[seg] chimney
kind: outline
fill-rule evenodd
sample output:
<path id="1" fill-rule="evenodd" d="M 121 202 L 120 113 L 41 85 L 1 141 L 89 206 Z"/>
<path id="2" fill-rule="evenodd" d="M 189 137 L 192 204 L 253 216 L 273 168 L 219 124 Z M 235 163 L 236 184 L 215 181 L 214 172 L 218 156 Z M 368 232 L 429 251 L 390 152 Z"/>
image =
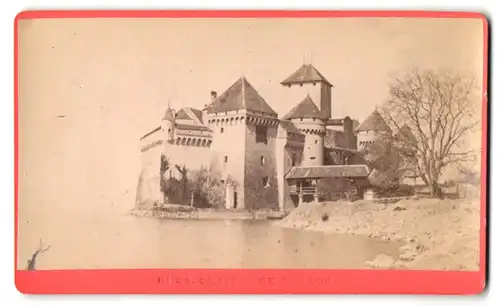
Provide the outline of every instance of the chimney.
<path id="1" fill-rule="evenodd" d="M 346 146 L 351 149 L 356 149 L 356 138 L 354 133 L 353 120 L 349 117 L 348 116 L 343 119 L 343 129 L 344 135 L 346 142 Z"/>
<path id="2" fill-rule="evenodd" d="M 217 97 L 217 92 L 215 91 L 211 91 L 211 101 L 214 101 Z"/>
<path id="3" fill-rule="evenodd" d="M 205 104 L 203 109 L 202 112 L 202 121 L 204 125 L 207 125 L 208 107 L 208 106 L 209 105 Z"/>

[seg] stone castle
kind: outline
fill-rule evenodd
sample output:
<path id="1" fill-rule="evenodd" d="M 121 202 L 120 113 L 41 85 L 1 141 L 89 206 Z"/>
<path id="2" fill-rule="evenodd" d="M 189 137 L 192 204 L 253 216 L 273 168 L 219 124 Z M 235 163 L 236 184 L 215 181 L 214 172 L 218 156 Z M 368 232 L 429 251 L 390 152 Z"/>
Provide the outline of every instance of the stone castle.
<path id="1" fill-rule="evenodd" d="M 195 172 L 203 168 L 225 185 L 225 209 L 261 209 L 290 210 L 309 198 L 318 200 L 321 195 L 321 185 L 328 190 L 341 193 L 354 184 L 361 193 L 369 187 L 367 181 L 370 171 L 357 150 L 376 139 L 378 135 L 392 132 L 377 110 L 360 125 L 350 118 L 331 118 L 332 96 L 332 85 L 312 64 L 305 64 L 280 83 L 284 90 L 291 91 L 296 101 L 285 101 L 294 106 L 281 118 L 245 77 L 239 77 L 221 96 L 212 90 L 210 103 L 202 110 L 186 107 L 176 111 L 168 107 L 159 126 L 141 138 L 142 169 L 139 180 L 136 203 L 137 207 L 148 207 L 155 203 L 161 203 L 163 198 L 160 189 L 160 167 L 161 154 L 166 156 L 171 164 L 185 166 L 189 172 Z M 171 167 L 164 176 L 170 177 L 180 176 L 175 167 Z"/>

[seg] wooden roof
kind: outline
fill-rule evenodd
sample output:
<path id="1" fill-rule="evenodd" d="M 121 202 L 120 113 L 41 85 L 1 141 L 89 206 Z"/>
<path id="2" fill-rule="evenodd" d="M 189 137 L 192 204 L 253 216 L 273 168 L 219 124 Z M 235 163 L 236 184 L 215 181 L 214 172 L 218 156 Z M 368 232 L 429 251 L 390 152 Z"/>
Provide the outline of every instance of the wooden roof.
<path id="1" fill-rule="evenodd" d="M 378 111 L 376 110 L 364 121 L 360 125 L 356 130 L 357 131 L 382 131 L 391 132 L 391 128 L 389 126 Z"/>
<path id="2" fill-rule="evenodd" d="M 398 131 L 395 136 L 396 139 L 402 141 L 408 141 L 414 144 L 417 143 L 417 140 L 410 127 L 406 124 L 404 124 Z"/>
<path id="3" fill-rule="evenodd" d="M 304 99 L 287 113 L 281 120 L 288 120 L 300 118 L 309 118 L 326 119 L 324 115 L 323 116 L 314 102 L 308 94 Z"/>
<path id="4" fill-rule="evenodd" d="M 269 106 L 265 100 L 249 82 L 245 77 L 241 77 L 235 82 L 222 94 L 213 101 L 207 108 L 207 113 L 215 113 L 239 110 L 249 110 L 257 112 L 261 112 L 273 116 L 277 116 L 277 113 Z"/>
<path id="5" fill-rule="evenodd" d="M 331 178 L 335 177 L 358 178 L 367 178 L 370 172 L 367 165 L 329 165 L 327 166 L 301 166 L 293 167 L 286 176 L 286 179 L 293 179 L 316 178 Z"/>
<path id="6" fill-rule="evenodd" d="M 330 82 L 311 64 L 304 64 L 292 74 L 287 78 L 280 83 L 283 85 L 288 85 L 308 83 L 317 83 L 315 82 L 321 83 L 321 82 L 332 86 Z"/>

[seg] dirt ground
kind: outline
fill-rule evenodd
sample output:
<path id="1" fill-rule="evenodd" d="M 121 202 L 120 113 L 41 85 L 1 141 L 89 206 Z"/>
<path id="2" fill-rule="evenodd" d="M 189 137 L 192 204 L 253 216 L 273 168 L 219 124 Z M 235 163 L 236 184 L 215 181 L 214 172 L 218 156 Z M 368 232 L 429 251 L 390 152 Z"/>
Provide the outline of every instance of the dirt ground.
<path id="1" fill-rule="evenodd" d="M 479 269 L 480 217 L 480 201 L 471 199 L 411 199 L 389 204 L 376 203 L 367 201 L 358 201 L 353 203 L 342 202 L 308 203 L 295 209 L 285 218 L 274 223 L 279 226 L 332 233 L 357 234 L 385 240 L 397 240 L 404 241 L 405 245 L 401 248 L 402 255 L 398 258 L 393 258 L 385 254 L 380 254 L 373 260 L 366 263 L 367 267 L 383 269 L 442 270 L 464 270 L 475 271 Z"/>

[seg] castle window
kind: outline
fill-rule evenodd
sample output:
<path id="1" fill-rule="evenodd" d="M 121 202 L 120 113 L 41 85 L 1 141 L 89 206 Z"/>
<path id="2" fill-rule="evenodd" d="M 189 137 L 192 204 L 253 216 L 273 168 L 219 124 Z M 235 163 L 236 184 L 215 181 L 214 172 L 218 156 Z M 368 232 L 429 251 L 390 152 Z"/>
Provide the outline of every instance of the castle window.
<path id="1" fill-rule="evenodd" d="M 317 159 L 315 158 L 317 157 L 313 156 L 309 158 L 312 160 Z"/>
<path id="2" fill-rule="evenodd" d="M 292 161 L 292 166 L 295 166 L 296 162 L 296 153 L 292 153 L 291 159 Z"/>
<path id="3" fill-rule="evenodd" d="M 260 161 L 261 165 L 264 165 L 265 164 L 265 160 L 264 156 L 261 156 Z"/>
<path id="4" fill-rule="evenodd" d="M 171 129 L 168 129 L 169 134 L 171 131 Z"/>
<path id="5" fill-rule="evenodd" d="M 256 125 L 256 142 L 258 143 L 262 143 L 267 144 L 267 130 L 266 126 L 262 126 L 258 125 L 257 127 Z"/>
<path id="6" fill-rule="evenodd" d="M 265 176 L 267 177 L 265 177 L 262 179 L 262 183 L 264 187 L 269 187 L 270 185 L 269 181 L 269 177 Z"/>
<path id="7" fill-rule="evenodd" d="M 318 140 L 315 140 L 315 144 L 318 144 Z"/>
<path id="8" fill-rule="evenodd" d="M 228 156 L 224 156 L 224 163 L 227 163 L 228 161 Z"/>
<path id="9" fill-rule="evenodd" d="M 225 182 L 224 180 L 220 180 L 220 181 L 223 185 Z"/>
<path id="10" fill-rule="evenodd" d="M 222 126 L 220 129 L 220 130 L 221 135 L 224 131 L 224 128 Z"/>

